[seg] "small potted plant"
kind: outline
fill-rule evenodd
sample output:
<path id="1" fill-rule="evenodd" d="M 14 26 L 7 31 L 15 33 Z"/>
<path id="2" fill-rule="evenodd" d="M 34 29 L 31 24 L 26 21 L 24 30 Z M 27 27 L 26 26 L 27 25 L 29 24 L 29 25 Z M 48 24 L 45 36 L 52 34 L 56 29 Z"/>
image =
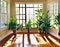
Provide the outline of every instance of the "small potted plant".
<path id="1" fill-rule="evenodd" d="M 31 25 L 31 21 L 30 19 L 27 23 L 26 21 L 25 27 L 26 26 L 27 31 L 28 29 L 28 39 L 30 45 L 30 37 L 29 39 L 30 35 L 29 32 L 30 34 Z"/>
<path id="2" fill-rule="evenodd" d="M 57 16 L 55 16 L 55 25 L 58 25 L 59 29 L 58 35 L 60 35 L 60 14 L 59 12 Z"/>
<path id="3" fill-rule="evenodd" d="M 16 35 L 17 25 L 17 22 L 15 18 L 13 17 L 11 17 L 8 24 L 5 24 L 9 30 L 13 30 L 13 35 L 17 36 Z"/>
<path id="4" fill-rule="evenodd" d="M 29 32 L 29 31 L 31 28 L 31 20 L 28 20 L 30 21 L 26 22 L 25 27 L 26 25 L 26 29 L 28 29 L 28 34 Z"/>

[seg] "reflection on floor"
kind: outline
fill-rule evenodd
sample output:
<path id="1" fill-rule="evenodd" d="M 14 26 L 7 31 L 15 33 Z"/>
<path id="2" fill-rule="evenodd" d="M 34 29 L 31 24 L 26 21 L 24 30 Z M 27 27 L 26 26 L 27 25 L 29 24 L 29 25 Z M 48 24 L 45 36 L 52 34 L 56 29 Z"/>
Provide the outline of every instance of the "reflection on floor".
<path id="1" fill-rule="evenodd" d="M 50 36 L 46 37 L 47 36 L 43 36 L 39 34 L 30 34 L 29 39 L 31 40 L 28 40 L 28 35 L 26 34 L 17 34 L 17 36 L 16 37 L 12 36 L 5 44 L 3 47 L 60 47 L 60 43 Z"/>

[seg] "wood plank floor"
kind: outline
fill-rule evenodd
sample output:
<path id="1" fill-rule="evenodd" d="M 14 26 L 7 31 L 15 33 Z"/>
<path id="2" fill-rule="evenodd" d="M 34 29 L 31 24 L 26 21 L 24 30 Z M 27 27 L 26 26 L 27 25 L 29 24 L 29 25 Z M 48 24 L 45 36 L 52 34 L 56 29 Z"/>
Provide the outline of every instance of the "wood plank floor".
<path id="1" fill-rule="evenodd" d="M 40 34 L 29 34 L 29 38 L 28 39 L 28 34 L 17 34 L 16 37 L 12 36 L 4 45 L 3 47 L 60 47 L 60 43 L 51 36 L 48 35 L 48 36 Z"/>

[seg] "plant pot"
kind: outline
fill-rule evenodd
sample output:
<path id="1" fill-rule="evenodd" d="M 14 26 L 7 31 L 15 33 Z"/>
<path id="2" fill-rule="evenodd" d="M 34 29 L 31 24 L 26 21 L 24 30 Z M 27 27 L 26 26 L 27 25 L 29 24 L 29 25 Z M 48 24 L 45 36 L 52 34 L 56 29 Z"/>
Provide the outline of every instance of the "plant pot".
<path id="1" fill-rule="evenodd" d="M 13 30 L 13 34 L 16 38 L 16 30 Z"/>

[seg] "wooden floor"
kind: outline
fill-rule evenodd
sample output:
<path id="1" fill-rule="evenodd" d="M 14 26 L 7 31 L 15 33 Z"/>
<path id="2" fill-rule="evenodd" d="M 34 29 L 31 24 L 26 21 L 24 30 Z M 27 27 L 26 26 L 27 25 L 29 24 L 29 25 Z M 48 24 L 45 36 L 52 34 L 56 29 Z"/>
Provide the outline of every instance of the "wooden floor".
<path id="1" fill-rule="evenodd" d="M 49 36 L 38 34 L 31 34 L 30 33 L 29 38 L 27 34 L 17 34 L 16 37 L 12 36 L 4 45 L 3 47 L 60 47 L 60 45 L 59 41 L 56 40 L 52 37 L 48 35 Z"/>

